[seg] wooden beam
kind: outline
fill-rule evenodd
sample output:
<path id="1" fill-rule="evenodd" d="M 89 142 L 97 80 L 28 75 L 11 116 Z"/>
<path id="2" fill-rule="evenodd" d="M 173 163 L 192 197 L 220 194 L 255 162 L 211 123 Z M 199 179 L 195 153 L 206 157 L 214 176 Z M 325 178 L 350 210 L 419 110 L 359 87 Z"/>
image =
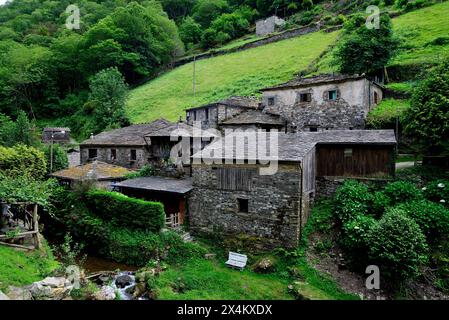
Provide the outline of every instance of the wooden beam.
<path id="1" fill-rule="evenodd" d="M 18 233 L 17 235 L 10 237 L 12 236 L 4 235 L 0 235 L 0 239 L 11 239 L 20 238 L 24 237 L 28 235 L 32 235 L 36 234 L 36 231 L 27 231 L 29 232 Z"/>
<path id="2" fill-rule="evenodd" d="M 15 248 L 23 249 L 28 250 L 32 250 L 35 248 L 21 245 L 7 243 L 0 241 L 0 245 L 3 245 Z"/>
<path id="3" fill-rule="evenodd" d="M 34 205 L 33 218 L 34 226 L 35 236 L 34 234 L 35 240 L 35 245 L 36 249 L 40 249 L 41 247 L 41 245 L 39 235 L 39 226 L 38 219 L 39 221 L 38 214 L 38 205 L 36 204 Z"/>

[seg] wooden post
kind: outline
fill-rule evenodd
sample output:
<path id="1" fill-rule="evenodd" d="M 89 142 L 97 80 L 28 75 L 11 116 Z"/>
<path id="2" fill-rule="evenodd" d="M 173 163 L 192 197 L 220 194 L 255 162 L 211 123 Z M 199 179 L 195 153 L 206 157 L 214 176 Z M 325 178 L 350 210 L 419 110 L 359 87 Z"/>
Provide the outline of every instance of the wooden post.
<path id="1" fill-rule="evenodd" d="M 36 204 L 34 204 L 33 219 L 34 226 L 34 230 L 36 233 L 34 234 L 35 244 L 36 249 L 40 249 L 41 247 L 41 245 L 39 236 L 39 232 L 38 213 L 38 205 Z"/>

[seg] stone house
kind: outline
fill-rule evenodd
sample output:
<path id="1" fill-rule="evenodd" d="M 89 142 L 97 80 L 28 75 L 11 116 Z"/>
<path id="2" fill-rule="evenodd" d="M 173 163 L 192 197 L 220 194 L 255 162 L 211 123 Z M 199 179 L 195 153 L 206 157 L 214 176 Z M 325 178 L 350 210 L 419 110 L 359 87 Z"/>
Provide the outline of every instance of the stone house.
<path id="1" fill-rule="evenodd" d="M 279 31 L 285 23 L 285 20 L 280 18 L 276 16 L 272 16 L 265 19 L 263 19 L 256 21 L 256 35 L 259 36 L 265 36 L 273 33 Z"/>
<path id="2" fill-rule="evenodd" d="M 211 128 L 218 129 L 221 122 L 225 121 L 245 111 L 259 108 L 259 100 L 254 98 L 242 97 L 231 97 L 231 98 L 214 103 L 192 108 L 186 110 L 186 123 L 191 126 L 196 121 L 201 121 L 202 127 L 203 129 L 207 129 Z"/>
<path id="3" fill-rule="evenodd" d="M 363 75 L 337 75 L 327 74 L 306 78 L 298 78 L 283 84 L 263 89 L 262 103 L 264 112 L 279 115 L 288 122 L 289 132 L 304 131 L 316 131 L 342 129 L 364 129 L 366 117 L 369 111 L 377 105 L 383 99 L 383 85 L 368 79 Z"/>
<path id="4" fill-rule="evenodd" d="M 170 122 L 164 119 L 160 119 L 150 123 L 134 125 L 101 133 L 90 138 L 84 141 L 80 144 L 80 150 L 81 164 L 85 164 L 94 160 L 116 165 L 132 169 L 139 169 L 154 157 L 145 138 L 148 133 L 161 129 L 171 124 Z"/>
<path id="5" fill-rule="evenodd" d="M 334 177 L 361 177 L 378 176 L 380 172 L 385 176 L 394 175 L 394 150 L 396 142 L 393 130 L 339 130 L 312 133 L 305 132 L 293 134 L 279 133 L 278 138 L 278 153 L 274 156 L 270 155 L 254 158 L 248 158 L 250 148 L 255 148 L 247 144 L 243 155 L 236 151 L 236 147 L 226 145 L 223 139 L 210 145 L 193 156 L 195 162 L 192 166 L 193 188 L 189 202 L 189 217 L 191 230 L 197 233 L 201 232 L 210 233 L 220 232 L 231 235 L 247 235 L 267 249 L 279 246 L 294 247 L 298 244 L 302 228 L 307 220 L 310 206 L 316 196 L 317 188 L 325 189 L 327 185 L 317 187 L 317 176 Z M 267 167 L 267 160 L 277 161 L 278 168 L 273 175 L 262 175 L 260 170 Z"/>
<path id="6" fill-rule="evenodd" d="M 66 144 L 70 143 L 70 132 L 71 132 L 70 128 L 64 127 L 47 127 L 43 129 L 42 136 L 42 142 L 45 143 L 55 143 Z"/>

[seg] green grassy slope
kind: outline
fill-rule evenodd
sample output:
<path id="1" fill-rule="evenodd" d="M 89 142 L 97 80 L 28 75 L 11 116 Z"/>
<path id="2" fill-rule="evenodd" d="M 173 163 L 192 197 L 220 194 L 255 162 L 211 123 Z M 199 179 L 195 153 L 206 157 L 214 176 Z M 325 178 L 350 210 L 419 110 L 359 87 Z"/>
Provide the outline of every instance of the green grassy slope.
<path id="1" fill-rule="evenodd" d="M 24 286 L 43 279 L 46 276 L 59 265 L 54 259 L 47 245 L 44 243 L 44 249 L 40 252 L 33 252 L 27 253 L 3 246 L 0 245 L 0 290 L 5 291 L 10 285 L 15 286 Z"/>
<path id="2" fill-rule="evenodd" d="M 196 65 L 197 79 L 197 96 L 194 100 L 192 85 L 193 63 L 187 64 L 173 70 L 131 91 L 126 109 L 133 123 L 149 121 L 161 117 L 176 121 L 180 114 L 184 116 L 184 110 L 189 107 L 213 102 L 235 95 L 255 95 L 259 89 L 289 80 L 298 72 L 304 69 L 337 39 L 338 32 L 327 33 L 319 32 L 296 38 L 290 39 L 243 51 L 198 61 Z"/>
<path id="3" fill-rule="evenodd" d="M 448 28 L 449 6 L 449 2 L 442 2 L 422 9 L 407 13 L 392 19 L 395 34 L 401 39 L 402 44 L 397 56 L 389 64 L 402 66 L 408 64 L 437 63 L 443 59 L 449 58 L 449 33 Z M 332 51 L 329 51 L 317 65 L 316 73 L 334 72 L 336 70 L 332 63 Z M 446 43 L 442 45 L 431 44 L 438 38 L 446 38 Z"/>
<path id="4" fill-rule="evenodd" d="M 404 40 L 405 45 L 396 58 L 392 61 L 391 65 L 399 65 L 423 63 L 436 63 L 443 59 L 449 58 L 449 30 L 448 26 L 449 16 L 449 3 L 448 1 L 405 14 L 393 19 L 394 32 Z M 431 44 L 436 38 L 446 38 L 445 44 L 439 45 Z"/>

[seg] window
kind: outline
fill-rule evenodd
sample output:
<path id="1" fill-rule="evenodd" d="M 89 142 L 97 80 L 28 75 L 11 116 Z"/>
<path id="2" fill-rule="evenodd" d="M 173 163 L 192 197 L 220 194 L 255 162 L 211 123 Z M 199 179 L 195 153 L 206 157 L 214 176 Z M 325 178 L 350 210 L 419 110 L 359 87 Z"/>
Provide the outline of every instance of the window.
<path id="1" fill-rule="evenodd" d="M 333 101 L 337 100 L 337 90 L 332 90 L 328 91 L 328 98 L 329 100 L 333 100 Z"/>
<path id="2" fill-rule="evenodd" d="M 110 152 L 111 152 L 110 157 L 111 161 L 113 161 L 117 159 L 117 150 L 115 149 L 111 149 Z"/>
<path id="3" fill-rule="evenodd" d="M 97 158 L 97 149 L 89 149 L 88 151 L 88 155 L 89 159 L 93 159 Z"/>
<path id="4" fill-rule="evenodd" d="M 206 108 L 205 111 L 205 120 L 208 121 L 209 119 L 209 109 Z"/>
<path id="5" fill-rule="evenodd" d="M 137 153 L 135 149 L 132 149 L 130 155 L 130 160 L 132 161 L 136 161 L 137 159 Z"/>
<path id="6" fill-rule="evenodd" d="M 249 211 L 248 204 L 248 199 L 237 198 L 238 202 L 239 212 L 246 213 L 250 212 Z"/>
<path id="7" fill-rule="evenodd" d="M 374 104 L 376 104 L 377 106 L 378 102 L 378 93 L 376 92 L 374 92 Z"/>
<path id="8" fill-rule="evenodd" d="M 195 122 L 197 119 L 197 114 L 196 109 L 194 112 L 193 110 L 193 116 Z"/>
<path id="9" fill-rule="evenodd" d="M 190 119 L 190 112 L 186 112 L 186 121 L 188 122 Z"/>
<path id="10" fill-rule="evenodd" d="M 318 131 L 318 127 L 314 126 L 310 127 L 309 126 L 309 131 L 312 132 L 317 132 Z"/>
<path id="11" fill-rule="evenodd" d="M 351 148 L 345 148 L 344 150 L 344 154 L 345 158 L 350 157 L 352 157 L 353 153 L 353 149 Z"/>
<path id="12" fill-rule="evenodd" d="M 311 102 L 311 93 L 301 93 L 300 96 L 300 102 Z"/>
<path id="13" fill-rule="evenodd" d="M 273 97 L 269 97 L 268 100 L 268 104 L 269 106 L 273 106 L 275 103 L 275 98 Z"/>

